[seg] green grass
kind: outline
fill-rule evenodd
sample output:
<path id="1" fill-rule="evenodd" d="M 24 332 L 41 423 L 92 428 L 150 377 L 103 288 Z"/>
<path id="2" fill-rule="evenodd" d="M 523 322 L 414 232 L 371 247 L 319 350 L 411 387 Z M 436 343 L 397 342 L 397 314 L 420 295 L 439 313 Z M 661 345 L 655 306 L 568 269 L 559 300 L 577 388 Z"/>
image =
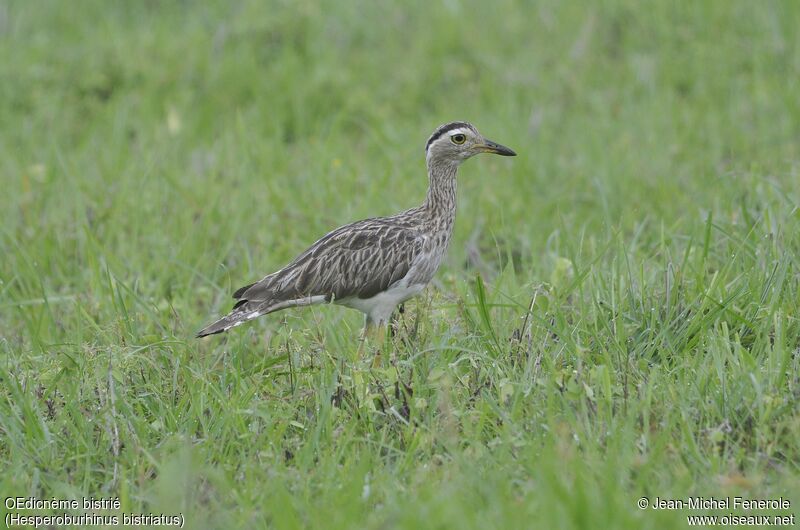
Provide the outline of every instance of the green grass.
<path id="1" fill-rule="evenodd" d="M 686 528 L 688 511 L 641 511 L 639 497 L 789 497 L 794 514 L 800 505 L 800 66 L 800 7 L 794 2 L 622 2 L 580 3 L 451 0 L 390 5 L 364 2 L 78 2 L 0 2 L 0 256 L 0 494 L 43 498 L 120 497 L 125 512 L 185 514 L 188 528 Z M 361 316 L 347 309 L 327 307 L 280 312 L 212 340 L 194 340 L 193 332 L 230 307 L 230 291 L 279 267 L 326 231 L 357 218 L 390 214 L 419 203 L 425 194 L 423 143 L 435 126 L 455 119 L 469 119 L 487 136 L 518 151 L 516 159 L 477 157 L 461 168 L 457 230 L 444 265 L 424 296 L 407 304 L 389 353 L 395 366 L 371 372 L 356 357 Z"/>

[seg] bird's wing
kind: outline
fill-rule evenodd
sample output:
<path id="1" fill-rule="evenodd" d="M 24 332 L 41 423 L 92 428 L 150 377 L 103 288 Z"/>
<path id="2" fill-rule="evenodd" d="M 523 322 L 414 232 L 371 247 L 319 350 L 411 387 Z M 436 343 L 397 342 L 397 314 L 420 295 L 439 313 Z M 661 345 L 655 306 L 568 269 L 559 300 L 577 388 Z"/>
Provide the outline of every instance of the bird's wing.
<path id="1" fill-rule="evenodd" d="M 268 305 L 280 304 L 284 301 L 306 299 L 322 296 L 328 302 L 355 296 L 362 298 L 370 298 L 406 276 L 414 263 L 415 258 L 423 251 L 425 236 L 414 228 L 400 225 L 391 218 L 375 218 L 361 221 L 341 227 L 323 237 L 284 268 L 251 285 L 238 290 L 233 296 L 239 300 L 238 305 L 253 302 L 263 302 Z"/>

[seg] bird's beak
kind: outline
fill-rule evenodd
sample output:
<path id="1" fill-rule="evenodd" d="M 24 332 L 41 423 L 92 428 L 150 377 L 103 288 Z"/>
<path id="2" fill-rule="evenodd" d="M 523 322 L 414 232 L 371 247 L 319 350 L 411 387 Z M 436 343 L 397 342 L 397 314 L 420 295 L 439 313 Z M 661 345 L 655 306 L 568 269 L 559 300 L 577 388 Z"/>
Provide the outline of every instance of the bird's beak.
<path id="1" fill-rule="evenodd" d="M 484 140 L 484 144 L 476 146 L 481 152 L 485 152 L 492 153 L 504 156 L 516 156 L 516 154 L 513 150 L 509 148 L 489 140 Z"/>

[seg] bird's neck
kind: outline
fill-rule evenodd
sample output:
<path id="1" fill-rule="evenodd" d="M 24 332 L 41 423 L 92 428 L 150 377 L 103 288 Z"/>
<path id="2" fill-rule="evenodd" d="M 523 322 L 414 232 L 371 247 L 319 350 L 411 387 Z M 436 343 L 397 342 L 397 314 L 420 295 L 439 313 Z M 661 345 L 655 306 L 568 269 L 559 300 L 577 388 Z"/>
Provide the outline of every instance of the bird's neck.
<path id="1" fill-rule="evenodd" d="M 459 164 L 453 163 L 446 163 L 428 160 L 429 187 L 423 207 L 432 217 L 446 221 L 447 228 L 451 228 L 455 218 L 456 208 L 456 197 L 457 181 L 456 176 Z"/>

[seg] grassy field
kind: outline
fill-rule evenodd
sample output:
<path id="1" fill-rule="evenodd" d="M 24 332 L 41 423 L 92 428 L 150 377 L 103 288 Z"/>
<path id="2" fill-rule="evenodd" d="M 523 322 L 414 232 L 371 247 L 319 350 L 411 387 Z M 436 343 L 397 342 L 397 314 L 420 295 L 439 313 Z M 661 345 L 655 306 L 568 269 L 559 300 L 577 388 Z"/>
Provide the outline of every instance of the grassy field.
<path id="1" fill-rule="evenodd" d="M 123 513 L 184 514 L 187 528 L 686 528 L 691 513 L 800 514 L 800 31 L 800 6 L 795 2 L 542 2 L 450 0 L 389 5 L 367 2 L 0 1 L 0 405 L 0 494 L 41 498 L 119 497 Z M 421 203 L 425 193 L 424 141 L 436 125 L 456 119 L 471 120 L 486 136 L 518 151 L 517 158 L 476 157 L 460 170 L 458 221 L 448 256 L 433 285 L 400 316 L 385 368 L 373 370 L 356 353 L 362 317 L 352 310 L 327 306 L 277 313 L 219 337 L 195 341 L 194 332 L 230 307 L 232 290 L 281 266 L 327 230 L 358 218 L 386 215 Z M 638 499 L 693 497 L 789 498 L 790 510 L 640 510 Z"/>

